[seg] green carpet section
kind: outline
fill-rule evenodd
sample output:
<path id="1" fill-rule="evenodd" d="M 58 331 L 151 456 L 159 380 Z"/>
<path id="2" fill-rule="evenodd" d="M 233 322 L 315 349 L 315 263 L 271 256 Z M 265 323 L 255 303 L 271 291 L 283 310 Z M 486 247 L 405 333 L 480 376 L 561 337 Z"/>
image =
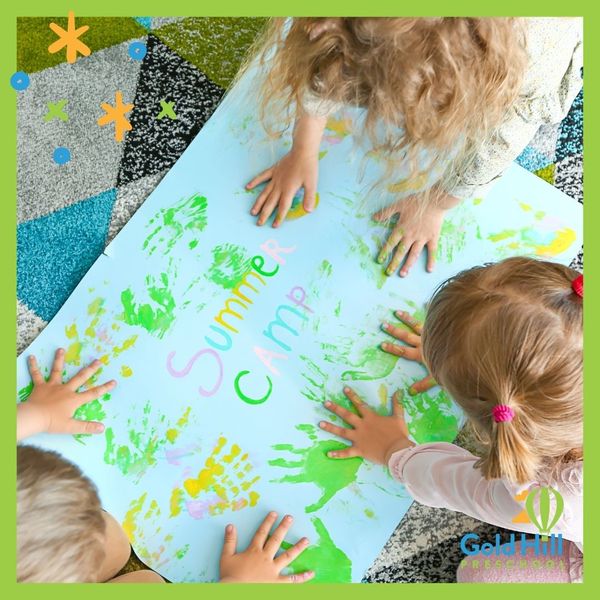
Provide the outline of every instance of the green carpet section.
<path id="1" fill-rule="evenodd" d="M 535 175 L 543 179 L 552 185 L 554 185 L 555 181 L 555 170 L 556 166 L 555 163 L 552 163 L 541 169 L 534 171 Z"/>
<path id="2" fill-rule="evenodd" d="M 53 55 L 48 52 L 48 46 L 58 39 L 57 35 L 49 28 L 49 23 L 54 22 L 66 29 L 67 25 L 67 17 L 38 17 L 34 18 L 17 18 L 17 69 L 30 73 L 36 72 L 66 62 L 66 47 Z M 75 15 L 75 28 L 88 24 L 89 30 L 81 35 L 80 40 L 88 46 L 92 52 L 97 51 L 136 37 L 144 37 L 148 31 L 132 18 L 114 18 L 80 17 Z"/>
<path id="3" fill-rule="evenodd" d="M 212 18 L 187 18 L 182 21 L 166 25 L 151 32 L 177 53 L 205 73 L 215 83 L 226 89 L 235 76 L 248 49 L 268 19 L 260 18 Z"/>

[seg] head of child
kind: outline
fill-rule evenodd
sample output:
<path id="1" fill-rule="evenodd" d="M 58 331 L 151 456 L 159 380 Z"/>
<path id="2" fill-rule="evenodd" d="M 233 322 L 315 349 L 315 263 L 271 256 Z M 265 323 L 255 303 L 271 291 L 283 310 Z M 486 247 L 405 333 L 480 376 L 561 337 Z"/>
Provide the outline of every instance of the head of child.
<path id="1" fill-rule="evenodd" d="M 583 299 L 572 290 L 572 283 L 579 273 L 563 265 L 526 258 L 511 258 L 495 264 L 466 271 L 445 283 L 435 294 L 430 304 L 423 329 L 422 346 L 424 360 L 434 378 L 447 390 L 464 411 L 485 449 L 478 465 L 487 479 L 503 478 L 517 484 L 534 480 L 542 473 L 552 473 L 565 463 L 582 458 L 583 414 Z M 498 410 L 504 411 L 505 421 L 498 417 Z M 509 409 L 494 408 L 506 405 Z"/>
<path id="2" fill-rule="evenodd" d="M 273 19 L 261 43 L 265 77 L 262 114 L 272 117 L 277 108 L 301 105 L 306 92 L 310 91 L 322 99 L 366 108 L 365 133 L 376 155 L 392 163 L 417 157 L 422 150 L 434 150 L 447 160 L 449 152 L 456 153 L 458 143 L 482 142 L 482 137 L 496 126 L 518 94 L 526 64 L 524 21 L 512 18 L 294 18 L 290 24 L 284 19 Z M 294 117 L 277 114 L 276 122 L 285 122 Z"/>
<path id="3" fill-rule="evenodd" d="M 17 581 L 22 582 L 94 582 L 104 559 L 105 549 L 105 522 L 99 498 L 95 487 L 76 466 L 68 462 L 55 453 L 28 446 L 17 446 Z"/>

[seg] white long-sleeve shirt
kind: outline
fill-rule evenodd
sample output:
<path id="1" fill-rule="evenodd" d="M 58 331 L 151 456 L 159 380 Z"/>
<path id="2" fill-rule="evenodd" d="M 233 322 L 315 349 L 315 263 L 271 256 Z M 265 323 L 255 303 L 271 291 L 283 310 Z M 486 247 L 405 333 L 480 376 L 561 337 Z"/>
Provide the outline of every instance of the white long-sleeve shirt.
<path id="1" fill-rule="evenodd" d="M 556 476 L 549 480 L 543 477 L 525 484 L 514 484 L 502 479 L 486 480 L 479 469 L 474 468 L 478 458 L 466 450 L 450 443 L 431 443 L 419 445 L 393 453 L 388 464 L 392 476 L 404 484 L 407 490 L 415 500 L 425 505 L 457 511 L 496 526 L 532 534 L 539 533 L 534 523 L 514 522 L 515 517 L 525 510 L 526 493 L 536 487 L 551 486 L 561 494 L 564 504 L 562 515 L 551 531 L 555 534 L 562 534 L 563 538 L 574 542 L 575 555 L 570 555 L 571 580 L 581 580 L 583 538 L 583 465 L 581 461 L 568 464 Z"/>

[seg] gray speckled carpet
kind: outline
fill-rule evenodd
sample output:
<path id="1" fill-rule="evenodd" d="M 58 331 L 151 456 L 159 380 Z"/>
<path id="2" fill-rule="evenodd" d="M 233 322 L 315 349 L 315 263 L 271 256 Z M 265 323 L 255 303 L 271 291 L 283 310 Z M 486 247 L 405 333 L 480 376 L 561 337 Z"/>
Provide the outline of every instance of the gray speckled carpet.
<path id="1" fill-rule="evenodd" d="M 140 17 L 128 19 L 80 19 L 77 25 L 90 24 L 88 41 L 93 53 L 71 65 L 64 62 L 64 55 L 49 55 L 46 48 L 53 39 L 47 25 L 50 20 L 63 24 L 67 19 L 25 18 L 18 21 L 18 70 L 27 72 L 31 81 L 27 89 L 18 93 L 18 249 L 17 351 L 21 352 L 43 329 L 114 235 L 123 227 L 209 118 L 235 73 L 250 43 L 265 22 L 260 19 L 156 18 Z M 461 558 L 458 539 L 469 530 L 491 537 L 497 529 L 450 511 L 413 504 L 366 575 L 368 582 L 453 582 Z M 562 123 L 541 128 L 517 162 L 582 203 L 582 93 Z M 115 142 L 112 127 L 98 127 L 95 122 L 103 114 L 99 103 L 112 101 L 106 90 L 121 90 L 124 101 L 136 105 L 129 116 L 133 127 L 122 143 Z M 155 118 L 161 99 L 174 103 L 177 120 Z M 50 104 L 64 100 L 64 118 L 44 119 Z M 142 41 L 147 49 L 143 60 L 132 59 L 128 51 L 133 41 Z M 56 147 L 68 147 L 72 160 L 60 166 L 52 159 Z M 463 434 L 458 442 L 467 446 L 470 438 Z M 582 253 L 575 264 L 582 268 Z"/>

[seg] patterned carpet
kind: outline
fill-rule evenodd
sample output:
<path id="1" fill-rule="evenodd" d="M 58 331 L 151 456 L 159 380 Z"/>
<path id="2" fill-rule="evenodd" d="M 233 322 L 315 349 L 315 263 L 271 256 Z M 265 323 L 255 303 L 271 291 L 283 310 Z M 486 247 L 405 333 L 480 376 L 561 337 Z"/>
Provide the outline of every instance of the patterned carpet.
<path id="1" fill-rule="evenodd" d="M 51 55 L 47 48 L 57 37 L 48 27 L 52 21 L 66 28 L 67 18 L 19 18 L 17 36 L 17 70 L 29 74 L 29 85 L 17 94 L 18 228 L 17 235 L 18 353 L 25 349 L 51 319 L 98 256 L 168 171 L 215 110 L 253 39 L 264 24 L 264 19 L 238 18 L 77 18 L 77 26 L 88 25 L 90 29 L 80 38 L 91 48 L 91 55 L 68 65 L 64 50 Z M 465 531 L 492 532 L 490 527 L 460 514 L 413 505 L 366 576 L 366 581 L 453 581 L 460 558 L 458 540 Z M 582 203 L 582 93 L 562 123 L 541 128 L 517 162 Z M 123 102 L 135 105 L 128 115 L 132 128 L 121 142 L 115 141 L 114 125 L 100 126 L 96 123 L 104 114 L 101 103 L 115 104 L 117 91 L 121 91 Z M 582 253 L 576 263 L 582 267 Z"/>

